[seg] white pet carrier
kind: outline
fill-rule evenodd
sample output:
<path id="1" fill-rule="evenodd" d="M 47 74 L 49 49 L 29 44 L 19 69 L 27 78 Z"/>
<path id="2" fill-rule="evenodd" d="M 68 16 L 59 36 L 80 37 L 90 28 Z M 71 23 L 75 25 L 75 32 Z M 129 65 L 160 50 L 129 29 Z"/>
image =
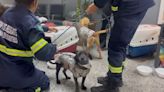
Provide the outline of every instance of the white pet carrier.
<path id="1" fill-rule="evenodd" d="M 46 31 L 45 36 L 50 38 L 50 39 L 52 43 L 57 45 L 58 49 L 61 50 L 68 48 L 71 46 L 76 45 L 76 44 L 79 40 L 76 28 L 71 26 L 59 26 L 55 28 L 59 31 L 57 32 L 49 32 L 51 33 L 47 32 Z"/>
<path id="2" fill-rule="evenodd" d="M 140 25 L 139 26 L 132 40 L 127 49 L 127 55 L 129 55 L 131 57 L 136 57 L 145 55 L 149 54 L 153 54 L 156 49 L 156 45 L 158 42 L 159 37 L 160 33 L 160 31 L 161 27 L 157 25 L 142 24 Z"/>
<path id="3" fill-rule="evenodd" d="M 139 25 L 139 26 L 130 44 L 130 46 L 135 47 L 149 45 L 157 44 L 160 32 L 161 27 L 156 25 L 142 24 L 143 25 Z"/>

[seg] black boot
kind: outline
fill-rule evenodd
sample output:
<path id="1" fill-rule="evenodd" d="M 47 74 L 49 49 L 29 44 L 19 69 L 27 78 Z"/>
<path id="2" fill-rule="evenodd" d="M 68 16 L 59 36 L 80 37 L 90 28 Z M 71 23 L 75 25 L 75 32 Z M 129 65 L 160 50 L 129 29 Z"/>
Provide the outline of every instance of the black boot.
<path id="1" fill-rule="evenodd" d="M 8 92 L 5 90 L 9 88 L 5 87 L 0 87 L 0 92 Z"/>
<path id="2" fill-rule="evenodd" d="M 107 76 L 103 77 L 98 77 L 97 79 L 98 83 L 102 84 L 103 85 L 108 84 L 106 83 L 110 82 L 109 77 Z M 120 81 L 118 84 L 119 87 L 122 87 L 123 85 L 123 81 Z"/>
<path id="3" fill-rule="evenodd" d="M 4 87 L 0 87 L 0 90 L 5 89 Z"/>
<path id="4" fill-rule="evenodd" d="M 119 87 L 113 83 L 109 83 L 102 86 L 94 87 L 91 88 L 91 92 L 120 92 L 119 89 Z"/>

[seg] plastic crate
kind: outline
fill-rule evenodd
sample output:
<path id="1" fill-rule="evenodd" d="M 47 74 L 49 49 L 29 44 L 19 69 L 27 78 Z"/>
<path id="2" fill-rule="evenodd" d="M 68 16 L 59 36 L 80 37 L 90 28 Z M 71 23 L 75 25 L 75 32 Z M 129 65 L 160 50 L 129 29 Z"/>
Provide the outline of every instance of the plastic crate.
<path id="1" fill-rule="evenodd" d="M 127 51 L 127 55 L 131 57 L 137 57 L 147 55 L 153 54 L 154 53 L 156 49 L 156 45 L 147 45 L 149 46 L 144 46 L 134 47 L 128 46 Z"/>
<path id="2" fill-rule="evenodd" d="M 57 45 L 58 49 L 62 52 L 75 52 L 76 50 L 76 45 L 79 40 L 79 39 L 76 28 L 75 27 L 67 26 L 59 26 L 55 28 L 59 31 L 55 33 L 56 32 L 52 32 L 48 33 L 50 32 L 45 32 L 45 36 L 49 38 L 50 38 L 50 42 Z"/>
<path id="3" fill-rule="evenodd" d="M 160 33 L 161 27 L 157 25 L 143 24 L 139 25 L 139 26 L 132 40 L 127 49 L 128 49 L 127 51 L 127 55 L 131 57 L 137 57 L 149 54 L 153 54 L 155 52 L 157 43 L 158 43 Z"/>

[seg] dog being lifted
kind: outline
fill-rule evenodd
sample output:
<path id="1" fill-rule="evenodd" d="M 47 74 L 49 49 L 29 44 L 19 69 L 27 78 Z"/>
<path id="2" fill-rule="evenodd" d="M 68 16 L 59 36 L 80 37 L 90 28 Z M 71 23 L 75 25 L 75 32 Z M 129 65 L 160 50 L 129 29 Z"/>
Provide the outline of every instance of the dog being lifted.
<path id="1" fill-rule="evenodd" d="M 99 33 L 94 31 L 94 30 L 89 29 L 88 26 L 91 24 L 89 19 L 86 17 L 85 17 L 81 19 L 79 23 L 75 23 L 72 25 L 76 27 L 79 38 L 79 40 L 78 45 L 82 46 L 84 50 L 91 51 L 89 50 L 93 49 L 94 45 L 96 46 L 98 53 L 98 58 L 101 59 L 102 59 L 102 55 L 99 41 Z"/>
<path id="2" fill-rule="evenodd" d="M 64 25 L 65 26 L 74 26 L 76 29 L 78 34 L 79 40 L 77 44 L 78 45 L 82 47 L 84 49 L 82 50 L 87 50 L 88 52 L 94 48 L 95 45 L 98 53 L 98 54 L 97 58 L 102 59 L 102 55 L 100 46 L 99 37 L 100 32 L 99 31 L 95 32 L 95 31 L 88 28 L 90 26 L 88 25 L 93 25 L 93 23 L 90 23 L 90 19 L 86 17 L 82 18 L 79 22 L 63 21 L 56 21 L 56 23 L 60 23 Z M 58 31 L 54 28 L 56 27 L 50 27 L 51 29 L 51 31 Z"/>
<path id="3" fill-rule="evenodd" d="M 87 89 L 85 85 L 84 85 L 87 74 L 89 73 L 91 68 L 91 64 L 90 64 L 89 60 L 92 59 L 91 54 L 90 56 L 87 52 L 83 51 L 80 51 L 75 54 L 71 53 L 63 53 L 58 55 L 55 61 L 57 62 L 55 62 L 56 66 L 56 80 L 57 84 L 60 84 L 61 83 L 59 79 L 59 74 L 60 70 L 63 66 L 64 69 L 63 72 L 66 78 L 66 79 L 70 79 L 66 73 L 66 70 L 70 70 L 73 74 L 73 76 L 75 81 L 76 89 L 75 87 L 75 92 L 79 92 L 80 91 L 78 82 L 78 78 L 82 77 L 81 88 L 82 90 L 86 90 Z M 50 63 L 52 63 L 51 61 Z"/>

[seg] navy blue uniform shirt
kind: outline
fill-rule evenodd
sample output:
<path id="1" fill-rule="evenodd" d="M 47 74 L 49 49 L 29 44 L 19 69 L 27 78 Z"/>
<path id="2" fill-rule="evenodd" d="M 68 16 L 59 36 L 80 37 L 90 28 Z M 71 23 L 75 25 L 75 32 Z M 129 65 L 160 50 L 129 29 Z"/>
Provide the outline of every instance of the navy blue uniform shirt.
<path id="1" fill-rule="evenodd" d="M 119 4 L 119 10 L 121 14 L 119 15 L 130 14 L 141 12 L 149 8 L 154 5 L 154 1 L 152 0 L 118 0 L 116 1 L 120 1 Z M 111 2 L 113 0 L 94 0 L 95 5 L 99 8 L 103 8 L 107 2 Z"/>
<path id="2" fill-rule="evenodd" d="M 42 26 L 41 28 L 40 23 L 32 12 L 28 10 L 25 6 L 21 5 L 18 5 L 14 7 L 9 9 L 1 16 L 0 23 L 0 85 L 1 87 L 6 86 L 13 87 L 18 84 L 21 86 L 19 87 L 29 85 L 27 82 L 27 84 L 25 83 L 21 85 L 21 80 L 31 81 L 30 79 L 35 73 L 36 68 L 34 66 L 32 62 L 34 57 L 38 58 L 40 60 L 46 61 L 52 59 L 56 51 L 56 46 L 52 44 L 50 44 L 46 41 L 44 40 L 44 36 Z"/>

